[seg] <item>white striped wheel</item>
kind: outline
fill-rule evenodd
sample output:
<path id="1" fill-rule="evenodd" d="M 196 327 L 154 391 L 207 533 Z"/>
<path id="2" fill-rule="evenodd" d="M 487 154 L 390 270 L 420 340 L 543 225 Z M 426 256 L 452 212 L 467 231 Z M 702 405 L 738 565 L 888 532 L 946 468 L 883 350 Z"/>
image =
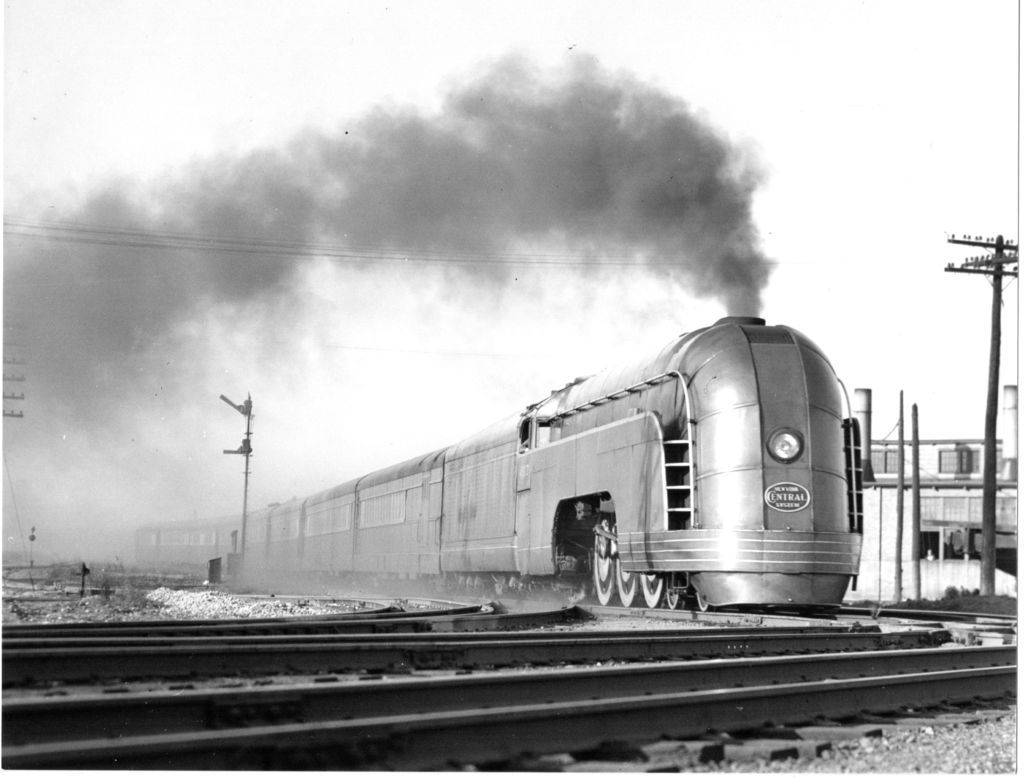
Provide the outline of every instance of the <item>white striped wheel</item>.
<path id="1" fill-rule="evenodd" d="M 708 603 L 702 594 L 699 589 L 695 589 L 695 593 L 698 609 L 702 612 L 707 612 L 714 609 L 713 606 Z"/>
<path id="2" fill-rule="evenodd" d="M 652 609 L 658 607 L 660 603 L 665 590 L 665 580 L 661 575 L 655 574 L 640 574 L 639 576 L 644 600 L 647 607 Z"/>
<path id="3" fill-rule="evenodd" d="M 616 571 L 616 586 L 619 594 L 619 598 L 623 606 L 628 607 L 632 606 L 634 600 L 637 592 L 637 575 L 622 568 L 621 559 L 617 558 L 615 561 Z"/>
<path id="4" fill-rule="evenodd" d="M 615 562 L 612 555 L 612 541 L 599 534 L 595 534 L 595 538 L 593 558 L 593 576 L 596 598 L 601 605 L 608 605 L 612 598 L 615 582 Z M 607 521 L 602 521 L 601 528 L 608 529 Z"/>
<path id="5" fill-rule="evenodd" d="M 683 600 L 683 596 L 678 588 L 670 588 L 666 590 L 665 597 L 665 606 L 669 609 L 679 609 Z"/>

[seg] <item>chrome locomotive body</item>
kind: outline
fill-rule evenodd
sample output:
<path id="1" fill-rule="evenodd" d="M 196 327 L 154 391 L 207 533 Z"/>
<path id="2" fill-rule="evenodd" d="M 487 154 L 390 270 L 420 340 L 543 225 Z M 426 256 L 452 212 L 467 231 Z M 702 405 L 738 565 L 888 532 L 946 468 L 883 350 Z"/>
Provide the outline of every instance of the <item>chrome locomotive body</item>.
<path id="1" fill-rule="evenodd" d="M 806 337 L 787 327 L 767 327 L 761 319 L 730 318 L 680 338 L 653 357 L 625 369 L 609 370 L 558 392 L 529 410 L 529 448 L 519 469 L 531 473 L 530 483 L 517 485 L 521 497 L 525 485 L 544 494 L 533 505 L 541 515 L 554 515 L 555 566 L 573 566 L 558 559 L 559 531 L 575 522 L 566 502 L 584 503 L 584 511 L 596 516 L 597 541 L 590 562 L 599 601 L 611 601 L 613 584 L 621 602 L 632 605 L 638 585 L 650 607 L 667 591 L 670 602 L 692 590 L 701 605 L 803 605 L 839 603 L 858 568 L 861 538 L 855 425 L 843 415 L 840 385 L 827 359 Z M 572 441 L 574 449 L 554 452 Z M 557 504 L 546 494 L 559 491 Z"/>
<path id="2" fill-rule="evenodd" d="M 688 532 L 677 538 L 668 537 L 659 545 L 674 568 L 688 570 L 693 587 L 711 604 L 840 602 L 858 568 L 861 544 L 856 443 L 853 422 L 844 419 L 840 384 L 825 356 L 800 333 L 786 328 L 736 323 L 712 329 L 689 348 L 682 365 L 690 379 L 696 469 L 694 510 Z"/>

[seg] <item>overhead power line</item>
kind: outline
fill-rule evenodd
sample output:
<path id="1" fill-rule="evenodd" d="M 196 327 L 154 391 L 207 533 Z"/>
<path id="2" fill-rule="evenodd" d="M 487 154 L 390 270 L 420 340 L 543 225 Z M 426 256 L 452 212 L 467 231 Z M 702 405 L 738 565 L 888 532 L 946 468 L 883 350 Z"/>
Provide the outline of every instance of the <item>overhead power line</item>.
<path id="1" fill-rule="evenodd" d="M 509 265 L 616 267 L 671 266 L 683 263 L 665 260 L 648 260 L 620 255 L 595 258 L 583 253 L 560 252 L 556 253 L 501 251 L 473 252 L 459 249 L 440 251 L 402 249 L 242 237 L 228 237 L 144 229 L 133 229 L 69 222 L 41 221 L 12 217 L 4 219 L 4 233 L 6 237 L 51 242 L 60 242 L 128 248 L 142 248 L 260 256 L 293 257 L 321 257 L 343 262 L 366 263 L 381 261 L 475 265 Z"/>

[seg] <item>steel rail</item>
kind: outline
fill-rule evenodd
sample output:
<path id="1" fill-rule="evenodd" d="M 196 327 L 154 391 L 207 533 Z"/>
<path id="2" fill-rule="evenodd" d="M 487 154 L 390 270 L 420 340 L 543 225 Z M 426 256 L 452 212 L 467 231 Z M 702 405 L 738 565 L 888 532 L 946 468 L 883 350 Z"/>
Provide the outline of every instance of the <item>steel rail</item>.
<path id="1" fill-rule="evenodd" d="M 784 608 L 765 608 L 757 610 L 725 609 L 707 611 L 654 609 L 639 607 L 604 606 L 587 603 L 582 608 L 596 616 L 628 616 L 715 623 L 720 622 L 730 622 L 766 624 L 847 622 L 852 619 L 867 618 L 868 622 L 876 622 L 880 619 L 892 619 L 906 621 L 923 621 L 927 623 L 966 622 L 997 625 L 1015 625 L 1018 619 L 1015 614 L 1002 614 L 933 610 L 904 609 L 892 607 L 870 607 L 850 606 L 811 608 L 801 611 L 788 611 Z"/>
<path id="2" fill-rule="evenodd" d="M 389 634 L 426 632 L 445 633 L 523 629 L 573 623 L 591 617 L 580 608 L 569 608 L 549 611 L 516 613 L 498 612 L 489 604 L 486 610 L 479 606 L 469 607 L 461 611 L 438 613 L 392 613 L 382 617 L 361 618 L 331 616 L 306 616 L 291 618 L 258 620 L 236 619 L 209 621 L 154 621 L 141 625 L 131 622 L 112 624 L 78 624 L 70 628 L 64 625 L 27 627 L 4 630 L 4 646 L 12 639 L 102 636 L 122 638 L 137 636 L 149 638 L 166 636 L 241 635 L 318 633 L 331 634 L 357 634 L 372 633 Z"/>
<path id="3" fill-rule="evenodd" d="M 743 610 L 710 610 L 702 612 L 698 610 L 650 608 L 632 606 L 628 608 L 617 605 L 598 605 L 587 603 L 580 607 L 593 617 L 626 617 L 698 623 L 706 625 L 737 624 L 749 626 L 774 626 L 851 625 L 852 619 L 837 619 L 835 608 L 803 613 L 778 611 L 768 609 L 747 611 Z M 868 618 L 876 625 L 877 620 Z"/>
<path id="4" fill-rule="evenodd" d="M 437 628 L 423 631 L 460 632 L 469 627 L 495 629 L 502 627 L 532 628 L 611 617 L 641 617 L 663 622 L 697 623 L 702 626 L 748 628 L 752 626 L 821 629 L 880 629 L 877 620 L 866 625 L 854 620 L 723 612 L 708 613 L 578 605 L 558 610 L 527 613 L 506 613 L 499 604 L 491 603 L 452 610 L 413 613 L 399 612 L 385 614 L 384 620 L 438 620 Z M 5 645 L 15 639 L 43 638 L 161 636 L 180 636 L 209 634 L 316 633 L 373 632 L 377 627 L 375 614 L 349 614 L 251 619 L 223 619 L 174 621 L 162 620 L 111 623 L 25 624 L 4 625 L 3 636 Z M 476 613 L 470 620 L 443 617 L 448 615 L 466 615 Z M 383 626 L 381 632 L 391 631 L 391 626 Z M 493 613 L 481 609 L 490 607 Z M 493 614 L 488 620 L 483 616 Z M 351 625 L 357 622 L 365 626 Z"/>
<path id="5" fill-rule="evenodd" d="M 367 621 L 442 618 L 446 616 L 460 616 L 478 614 L 491 614 L 495 612 L 492 605 L 469 605 L 441 610 L 409 612 L 394 605 L 377 609 L 314 615 L 280 616 L 249 618 L 227 618 L 126 621 L 101 623 L 89 622 L 46 624 L 13 624 L 4 626 L 5 636 L 42 636 L 77 635 L 109 633 L 113 634 L 202 633 L 260 628 L 270 629 L 276 627 L 300 629 L 305 627 L 328 628 L 335 623 L 344 624 Z"/>
<path id="6" fill-rule="evenodd" d="M 1018 619 L 1016 614 L 1004 614 L 969 612 L 934 610 L 905 609 L 893 607 L 880 607 L 876 608 L 866 607 L 842 606 L 837 613 L 846 616 L 867 616 L 872 619 L 885 618 L 894 618 L 904 620 L 920 620 L 936 622 L 966 622 L 980 624 L 1005 625 L 1014 625 Z"/>
<path id="7" fill-rule="evenodd" d="M 230 627 L 269 628 L 277 625 L 314 626 L 321 624 L 401 617 L 408 614 L 394 607 L 369 611 L 359 611 L 303 616 L 290 616 L 247 618 L 227 618 L 123 621 L 98 623 L 94 622 L 3 624 L 4 636 L 27 637 L 50 637 L 108 633 L 112 634 L 153 633 L 153 629 L 182 634 L 204 631 L 211 632 L 226 626 Z"/>
<path id="8" fill-rule="evenodd" d="M 1016 642 L 1017 626 L 1017 615 L 929 610 L 917 610 L 893 608 L 850 608 L 843 608 L 839 621 L 856 618 L 858 623 L 864 623 L 864 615 L 868 617 L 867 622 L 874 622 L 887 627 L 897 623 L 901 628 L 911 624 L 944 629 L 950 633 L 952 640 L 964 644 L 1007 644 Z"/>
<path id="9" fill-rule="evenodd" d="M 797 653 L 830 652 L 935 646 L 945 641 L 946 633 L 920 630 L 893 633 L 859 632 L 796 633 L 751 631 L 718 633 L 709 630 L 664 636 L 661 632 L 627 633 L 581 638 L 580 633 L 537 634 L 508 639 L 496 634 L 493 639 L 460 639 L 449 636 L 432 640 L 290 640 L 259 644 L 201 644 L 160 646 L 57 648 L 42 650 L 3 649 L 3 684 L 91 678 L 178 677 L 196 675 L 214 676 L 282 672 L 300 673 L 407 670 L 415 668 L 470 668 L 607 661 L 665 660 Z"/>
<path id="10" fill-rule="evenodd" d="M 4 746 L 63 740 L 152 735 L 256 725 L 322 721 L 358 714 L 363 717 L 485 708 L 500 698 L 503 705 L 534 704 L 612 696 L 691 691 L 791 682 L 796 677 L 804 680 L 841 679 L 863 676 L 1015 665 L 1017 652 L 1011 647 L 983 647 L 732 659 L 520 673 L 498 672 L 450 677 L 338 683 L 304 683 L 264 687 L 150 691 L 118 694 L 89 693 L 68 697 L 37 697 L 5 700 L 1 714 Z"/>
<path id="11" fill-rule="evenodd" d="M 144 636 L 124 636 L 109 633 L 48 637 L 4 636 L 3 650 L 30 650 L 45 651 L 68 648 L 163 646 L 225 645 L 240 644 L 247 645 L 288 643 L 309 644 L 323 641 L 334 644 L 367 641 L 390 642 L 396 638 L 392 633 L 338 633 L 329 631 L 284 633 L 269 630 L 243 633 L 218 633 L 194 635 L 161 634 Z M 704 629 L 661 629 L 649 633 L 661 637 L 692 637 L 704 635 L 744 637 L 750 635 L 782 634 L 795 637 L 802 634 L 832 634 L 867 633 L 882 634 L 882 629 L 877 626 L 864 627 L 843 625 L 825 626 L 768 626 L 760 628 L 745 626 Z M 636 636 L 636 630 L 607 629 L 599 631 L 573 631 L 571 638 L 567 632 L 526 630 L 497 632 L 491 631 L 465 631 L 444 633 L 445 639 L 464 642 L 500 639 L 504 641 L 533 640 L 543 637 L 555 639 L 589 640 Z M 439 638 L 438 633 L 421 631 L 399 635 L 403 641 L 436 642 Z"/>
<path id="12" fill-rule="evenodd" d="M 1014 627 L 1017 622 L 1017 615 L 949 611 L 904 609 L 888 607 L 863 607 L 847 606 L 813 609 L 806 611 L 787 611 L 783 608 L 764 608 L 760 610 L 726 609 L 708 611 L 652 609 L 638 607 L 604 606 L 587 603 L 582 608 L 594 616 L 628 616 L 713 623 L 746 623 L 750 624 L 845 623 L 853 621 L 872 623 L 894 621 L 906 626 L 910 622 L 921 622 L 922 626 L 940 626 L 950 623 L 973 623 L 981 625 L 1006 626 Z"/>
<path id="13" fill-rule="evenodd" d="M 152 619 L 98 623 L 94 622 L 46 623 L 19 623 L 5 624 L 4 628 L 16 631 L 75 631 L 102 628 L 116 629 L 125 628 L 140 628 L 175 625 L 192 626 L 213 625 L 241 621 L 252 623 L 277 623 L 297 620 L 318 621 L 333 619 L 352 619 L 383 617 L 399 617 L 409 613 L 395 605 L 389 605 L 370 608 L 354 609 L 349 611 L 341 610 L 331 613 L 311 615 L 287 615 L 244 618 L 237 617 L 229 618 Z M 466 607 L 467 612 L 477 609 Z M 426 613 L 413 613 L 419 616 Z"/>
<path id="14" fill-rule="evenodd" d="M 699 737 L 710 731 L 734 731 L 774 725 L 798 725 L 822 717 L 839 718 L 898 709 L 1006 696 L 1016 689 L 1016 667 L 1008 666 L 831 680 L 802 681 L 724 690 L 718 689 L 584 699 L 467 710 L 437 711 L 360 718 L 97 740 L 76 740 L 2 748 L 2 767 L 7 769 L 28 768 L 319 769 L 333 768 L 436 769 L 460 765 L 498 763 L 528 752 L 535 754 L 594 748 L 608 741 L 647 742 L 663 737 Z"/>

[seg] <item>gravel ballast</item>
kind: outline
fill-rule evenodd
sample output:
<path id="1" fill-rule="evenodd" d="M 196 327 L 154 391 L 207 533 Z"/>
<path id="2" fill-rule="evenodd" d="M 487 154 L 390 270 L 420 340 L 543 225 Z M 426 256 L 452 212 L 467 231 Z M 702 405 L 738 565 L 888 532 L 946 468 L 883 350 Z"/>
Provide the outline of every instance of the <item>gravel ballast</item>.
<path id="1" fill-rule="evenodd" d="M 985 711 L 994 716 L 972 725 L 956 724 L 917 727 L 887 731 L 881 736 L 836 743 L 817 758 L 788 759 L 776 761 L 732 761 L 719 763 L 688 765 L 687 771 L 701 772 L 842 773 L 1004 774 L 1016 772 L 1016 708 L 1010 706 L 1005 712 Z"/>
<path id="2" fill-rule="evenodd" d="M 703 763 L 685 756 L 646 762 L 561 764 L 565 771 L 606 771 L 643 772 L 652 769 L 692 772 L 789 773 L 819 772 L 830 773 L 965 773 L 1007 774 L 1016 772 L 1016 706 L 1009 701 L 1002 707 L 963 711 L 977 719 L 967 723 L 883 727 L 882 735 L 835 742 L 817 758 L 736 760 Z M 135 591 L 128 601 L 123 597 L 90 597 L 60 601 L 33 601 L 30 597 L 4 600 L 4 623 L 136 620 L 155 617 L 163 619 L 256 618 L 337 613 L 352 609 L 353 603 L 297 597 L 265 598 L 238 596 L 212 590 L 181 590 L 160 588 L 147 592 Z M 633 628 L 633 624 L 619 623 L 616 628 Z"/>

